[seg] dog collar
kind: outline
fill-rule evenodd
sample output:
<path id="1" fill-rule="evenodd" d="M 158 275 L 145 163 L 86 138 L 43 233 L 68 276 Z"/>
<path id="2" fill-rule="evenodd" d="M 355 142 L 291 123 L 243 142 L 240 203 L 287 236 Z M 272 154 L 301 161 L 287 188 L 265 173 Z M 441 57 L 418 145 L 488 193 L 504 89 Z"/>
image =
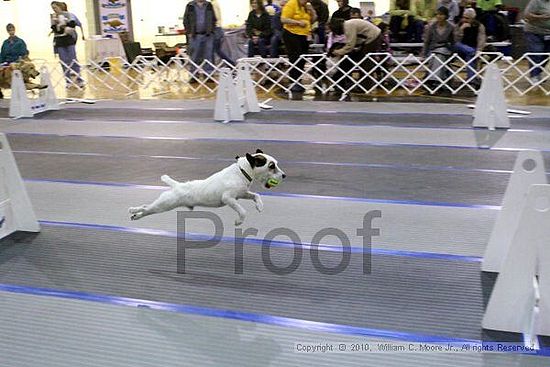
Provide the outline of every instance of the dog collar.
<path id="1" fill-rule="evenodd" d="M 247 178 L 249 182 L 253 182 L 251 181 L 253 180 L 247 172 L 240 167 L 239 167 L 242 174 Z"/>

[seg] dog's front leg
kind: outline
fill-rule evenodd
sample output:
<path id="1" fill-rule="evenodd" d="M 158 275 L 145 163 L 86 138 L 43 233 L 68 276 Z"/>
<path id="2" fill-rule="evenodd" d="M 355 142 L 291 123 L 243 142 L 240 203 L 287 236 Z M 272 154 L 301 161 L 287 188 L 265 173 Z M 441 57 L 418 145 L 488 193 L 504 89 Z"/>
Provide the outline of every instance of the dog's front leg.
<path id="1" fill-rule="evenodd" d="M 245 199 L 252 200 L 254 201 L 256 205 L 256 210 L 257 208 L 258 212 L 262 212 L 263 208 L 263 203 L 259 194 L 249 191 L 248 190 L 244 196 L 243 194 L 243 198 Z"/>
<path id="2" fill-rule="evenodd" d="M 237 212 L 239 216 L 235 221 L 235 225 L 237 226 L 241 225 L 244 221 L 246 214 L 246 210 L 237 202 L 236 198 L 233 197 L 228 194 L 223 194 L 222 198 L 222 202 L 226 205 L 227 205 Z"/>

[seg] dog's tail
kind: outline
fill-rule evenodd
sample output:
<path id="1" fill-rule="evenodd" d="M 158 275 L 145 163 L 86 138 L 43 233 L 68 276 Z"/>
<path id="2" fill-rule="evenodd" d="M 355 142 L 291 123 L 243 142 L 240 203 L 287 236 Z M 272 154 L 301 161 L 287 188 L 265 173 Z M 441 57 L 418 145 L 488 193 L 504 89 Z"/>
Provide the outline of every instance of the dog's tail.
<path id="1" fill-rule="evenodd" d="M 162 181 L 169 186 L 173 188 L 177 185 L 179 184 L 179 182 L 171 178 L 170 176 L 166 175 L 162 175 L 161 177 L 161 181 Z"/>

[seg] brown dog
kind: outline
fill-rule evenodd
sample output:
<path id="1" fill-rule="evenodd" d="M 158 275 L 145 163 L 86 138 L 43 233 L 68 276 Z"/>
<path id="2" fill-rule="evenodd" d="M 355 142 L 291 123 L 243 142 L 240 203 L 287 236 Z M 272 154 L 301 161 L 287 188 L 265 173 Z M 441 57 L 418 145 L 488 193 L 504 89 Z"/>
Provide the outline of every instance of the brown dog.
<path id="1" fill-rule="evenodd" d="M 14 63 L 4 67 L 0 67 L 0 89 L 11 89 L 12 75 L 13 70 L 20 70 L 22 74 L 26 89 L 42 89 L 47 87 L 30 81 L 40 75 L 35 66 L 29 59 L 22 59 L 21 61 Z"/>

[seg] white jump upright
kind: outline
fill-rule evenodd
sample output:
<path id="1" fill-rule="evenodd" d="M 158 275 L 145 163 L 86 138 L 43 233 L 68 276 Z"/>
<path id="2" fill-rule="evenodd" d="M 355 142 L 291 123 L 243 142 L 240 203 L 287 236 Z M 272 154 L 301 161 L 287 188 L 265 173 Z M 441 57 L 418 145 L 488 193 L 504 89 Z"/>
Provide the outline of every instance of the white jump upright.
<path id="1" fill-rule="evenodd" d="M 11 88 L 12 95 L 11 96 L 9 112 L 9 116 L 13 118 L 32 117 L 36 114 L 49 110 L 60 110 L 60 105 L 55 93 L 48 71 L 46 67 L 42 67 L 40 71 L 41 77 L 41 84 L 47 86 L 47 87 L 39 91 L 39 97 L 36 99 L 30 99 L 27 94 L 27 90 L 25 86 L 23 77 L 21 71 L 17 70 L 13 70 Z"/>
<path id="2" fill-rule="evenodd" d="M 220 81 L 217 93 L 215 106 L 214 119 L 226 123 L 230 121 L 244 121 L 244 115 L 249 112 L 260 112 L 260 105 L 258 101 L 254 85 L 251 77 L 249 64 L 240 64 L 237 69 L 237 76 L 235 82 L 231 76 L 231 72 L 229 68 L 222 68 L 220 72 Z"/>
<path id="3" fill-rule="evenodd" d="M 40 232 L 40 228 L 29 199 L 6 136 L 0 133 L 0 239 L 16 231 Z"/>
<path id="4" fill-rule="evenodd" d="M 507 113 L 508 109 L 505 97 L 501 72 L 495 64 L 490 64 L 487 68 L 479 94 L 475 105 L 473 127 L 482 127 L 491 130 L 498 128 L 510 128 L 510 120 Z"/>
<path id="5" fill-rule="evenodd" d="M 518 333 L 526 333 L 544 336 L 550 336 L 550 202 L 550 185 L 531 185 L 522 210 L 519 214 L 520 218 L 518 227 L 513 237 L 506 259 L 498 277 L 489 301 L 482 323 L 483 328 L 487 329 Z M 535 319 L 535 309 L 537 302 L 537 285 L 539 289 L 539 312 Z M 535 321 L 534 330 L 531 330 L 533 318 Z M 537 271 L 540 275 L 536 279 Z"/>
<path id="6" fill-rule="evenodd" d="M 238 65 L 237 73 L 237 77 L 236 81 L 237 87 L 237 91 L 239 94 L 239 99 L 244 113 L 253 112 L 260 112 L 260 107 L 258 101 L 257 96 L 254 85 L 252 81 L 251 75 L 250 68 L 249 64 L 242 63 Z"/>
<path id="7" fill-rule="evenodd" d="M 216 97 L 214 116 L 214 120 L 226 123 L 230 121 L 244 121 L 244 114 L 239 100 L 239 96 L 229 68 L 221 68 L 219 84 Z"/>
<path id="8" fill-rule="evenodd" d="M 537 151 L 521 151 L 518 155 L 515 163 L 514 170 L 512 174 L 505 193 L 501 208 L 491 234 L 485 253 L 482 265 L 482 270 L 488 272 L 500 272 L 511 244 L 514 235 L 518 228 L 520 218 L 518 214 L 522 209 L 529 190 L 530 186 L 534 184 L 543 184 L 547 183 L 545 171 L 544 161 L 541 153 Z"/>

